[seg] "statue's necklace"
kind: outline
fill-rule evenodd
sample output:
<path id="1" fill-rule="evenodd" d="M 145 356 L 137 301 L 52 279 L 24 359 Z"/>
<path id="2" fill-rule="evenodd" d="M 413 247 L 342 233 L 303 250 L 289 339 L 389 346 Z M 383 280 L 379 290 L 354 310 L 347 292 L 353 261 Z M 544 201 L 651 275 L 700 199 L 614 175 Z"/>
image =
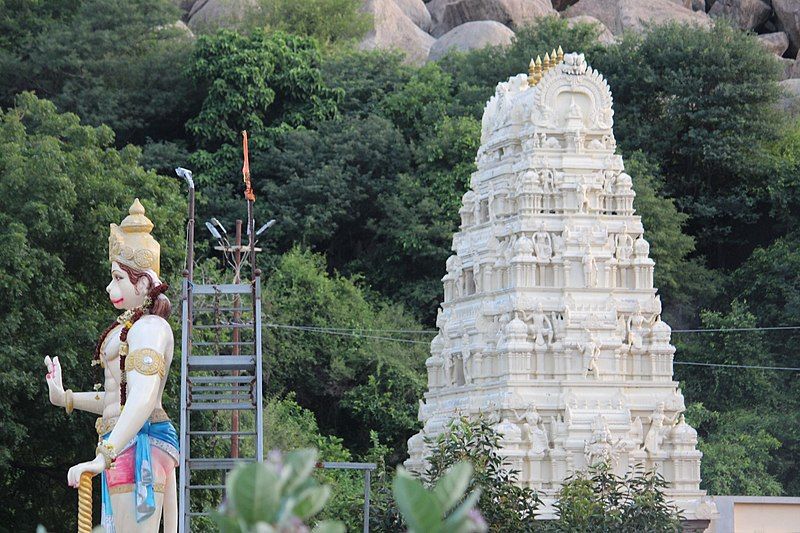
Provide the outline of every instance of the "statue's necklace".
<path id="1" fill-rule="evenodd" d="M 127 398 L 127 383 L 125 367 L 125 363 L 128 352 L 127 334 L 136 321 L 146 314 L 150 312 L 156 299 L 168 289 L 168 285 L 164 284 L 160 284 L 149 291 L 141 306 L 126 311 L 115 320 L 101 335 L 95 349 L 92 366 L 102 365 L 102 351 L 104 342 L 106 338 L 115 327 L 122 323 L 123 327 L 120 333 L 119 363 L 121 375 L 120 386 L 120 405 L 123 409 Z M 96 384 L 95 389 L 99 388 Z"/>

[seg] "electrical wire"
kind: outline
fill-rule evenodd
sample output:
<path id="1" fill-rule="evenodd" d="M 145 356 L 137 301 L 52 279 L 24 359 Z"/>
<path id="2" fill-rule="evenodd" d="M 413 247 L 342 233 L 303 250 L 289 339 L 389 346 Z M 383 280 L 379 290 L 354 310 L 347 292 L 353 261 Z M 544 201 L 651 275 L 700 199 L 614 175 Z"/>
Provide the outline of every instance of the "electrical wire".
<path id="1" fill-rule="evenodd" d="M 718 328 L 696 329 L 678 329 L 672 330 L 672 333 L 717 333 L 721 332 L 725 333 L 730 332 L 742 332 L 765 331 L 788 330 L 796 330 L 800 329 L 800 326 L 774 326 L 770 327 L 756 327 L 734 328 Z"/>
<path id="2" fill-rule="evenodd" d="M 281 324 L 265 323 L 264 326 L 272 328 L 287 329 L 307 332 L 312 333 L 324 334 L 357 338 L 379 340 L 398 342 L 412 344 L 420 344 L 429 345 L 430 343 L 426 341 L 419 341 L 411 339 L 405 339 L 393 337 L 387 337 L 371 335 L 364 335 L 356 333 L 340 331 L 333 331 L 320 328 L 301 326 L 296 326 Z"/>
<path id="3" fill-rule="evenodd" d="M 322 334 L 367 339 L 414 344 L 420 344 L 429 345 L 428 341 L 421 341 L 410 339 L 361 334 L 357 331 L 406 332 L 410 330 L 391 330 L 363 329 L 359 330 L 352 328 L 329 328 L 314 326 L 302 326 L 272 323 L 264 323 L 266 327 L 299 331 L 310 333 Z M 689 361 L 673 361 L 673 365 L 683 365 L 713 367 L 718 368 L 745 369 L 800 372 L 800 367 L 778 367 L 755 365 L 712 363 Z M 709 330 L 696 330 L 704 332 Z M 731 331 L 726 329 L 720 331 Z"/>
<path id="4" fill-rule="evenodd" d="M 792 330 L 800 330 L 800 326 L 772 326 L 770 327 L 721 328 L 676 329 L 672 329 L 672 333 L 717 333 L 740 332 L 769 331 Z M 304 325 L 296 327 L 304 327 L 329 331 L 350 332 L 384 333 L 388 334 L 392 333 L 399 334 L 421 334 L 434 335 L 439 332 L 435 330 L 392 329 L 360 328 L 352 328 L 330 327 L 312 326 Z"/>
<path id="5" fill-rule="evenodd" d="M 755 365 L 730 364 L 712 363 L 681 361 L 673 361 L 673 364 L 680 365 L 705 366 L 710 367 L 732 368 L 745 369 L 770 370 L 777 371 L 789 371 L 800 372 L 800 367 L 775 367 Z"/>

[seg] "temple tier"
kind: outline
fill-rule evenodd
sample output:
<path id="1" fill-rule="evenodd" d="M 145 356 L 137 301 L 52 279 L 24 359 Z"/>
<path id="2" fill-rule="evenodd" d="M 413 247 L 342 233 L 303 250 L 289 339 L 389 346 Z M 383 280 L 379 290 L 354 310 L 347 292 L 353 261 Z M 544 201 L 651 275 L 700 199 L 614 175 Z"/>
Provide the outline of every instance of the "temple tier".
<path id="1" fill-rule="evenodd" d="M 696 449 L 697 434 L 683 419 L 684 400 L 673 374 L 674 347 L 670 344 L 671 328 L 661 320 L 661 302 L 653 283 L 653 265 L 640 217 L 635 215 L 632 177 L 625 173 L 622 157 L 615 154 L 611 91 L 602 75 L 587 65 L 582 54 L 559 54 L 552 64 L 532 63 L 531 71 L 500 83 L 484 110 L 477 168 L 460 210 L 461 228 L 455 235 L 444 281 L 444 298 L 437 321 L 438 332 L 426 362 L 429 388 L 418 414 L 425 428 L 409 440 L 408 469 L 424 471 L 425 436 L 435 437 L 456 415 L 485 413 L 503 436 L 502 454 L 520 474 L 520 482 L 552 498 L 570 473 L 600 461 L 608 461 L 619 475 L 638 465 L 658 469 L 668 483 L 667 492 L 689 519 L 711 517 L 715 508 L 699 488 L 701 452 Z"/>

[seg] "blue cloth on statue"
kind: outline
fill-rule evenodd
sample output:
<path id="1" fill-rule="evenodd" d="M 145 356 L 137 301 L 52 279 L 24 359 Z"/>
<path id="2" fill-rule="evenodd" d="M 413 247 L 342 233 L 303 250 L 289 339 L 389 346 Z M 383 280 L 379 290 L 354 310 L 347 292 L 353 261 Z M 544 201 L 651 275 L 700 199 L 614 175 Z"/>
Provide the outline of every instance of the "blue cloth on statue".
<path id="1" fill-rule="evenodd" d="M 151 446 L 155 445 L 165 450 L 176 458 L 179 445 L 177 432 L 170 421 L 165 421 L 153 423 L 146 421 L 134 439 L 132 445 L 135 449 L 134 490 L 136 519 L 139 523 L 152 516 L 156 508 L 152 462 Z M 102 474 L 102 524 L 105 528 L 107 533 L 114 533 L 112 504 L 105 471 Z M 111 434 L 110 432 L 103 436 L 105 440 Z M 127 446 L 120 454 L 131 447 Z"/>

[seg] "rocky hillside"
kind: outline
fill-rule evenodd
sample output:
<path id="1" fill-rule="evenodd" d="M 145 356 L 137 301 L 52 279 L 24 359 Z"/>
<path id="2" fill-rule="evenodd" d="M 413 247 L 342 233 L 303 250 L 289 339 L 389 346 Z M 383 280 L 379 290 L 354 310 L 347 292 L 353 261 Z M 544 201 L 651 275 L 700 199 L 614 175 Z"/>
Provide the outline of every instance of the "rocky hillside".
<path id="1" fill-rule="evenodd" d="M 411 63 L 420 63 L 439 58 L 449 49 L 468 50 L 489 45 L 508 44 L 513 38 L 517 28 L 543 16 L 560 16 L 570 21 L 596 23 L 602 30 L 599 39 L 603 42 L 610 42 L 624 31 L 639 31 L 647 25 L 673 21 L 704 26 L 712 25 L 715 19 L 726 18 L 742 29 L 754 31 L 767 49 L 779 56 L 786 66 L 786 78 L 800 78 L 800 65 L 795 62 L 800 45 L 800 0 L 429 0 L 365 0 L 363 9 L 374 17 L 374 28 L 362 42 L 362 48 L 393 48 L 405 51 Z M 177 0 L 184 13 L 184 20 L 191 29 L 203 28 L 218 21 L 225 25 L 244 19 L 248 10 L 256 5 L 258 0 Z"/>
<path id="2" fill-rule="evenodd" d="M 557 16 L 567 19 L 570 23 L 585 22 L 597 24 L 601 30 L 598 40 L 608 44 L 625 31 L 639 31 L 648 25 L 674 21 L 682 24 L 711 25 L 718 19 L 726 18 L 744 31 L 753 31 L 764 46 L 784 64 L 781 83 L 788 92 L 800 99 L 800 62 L 797 58 L 800 47 L 800 0 L 429 0 L 364 0 L 363 10 L 372 16 L 375 26 L 361 42 L 362 49 L 397 49 L 405 52 L 409 62 L 415 64 L 438 59 L 451 50 L 463 51 L 493 45 L 505 45 L 512 41 L 518 28 L 540 17 Z M 183 20 L 194 30 L 216 25 L 231 25 L 246 18 L 248 10 L 257 5 L 258 0 L 177 0 L 184 13 Z"/>

